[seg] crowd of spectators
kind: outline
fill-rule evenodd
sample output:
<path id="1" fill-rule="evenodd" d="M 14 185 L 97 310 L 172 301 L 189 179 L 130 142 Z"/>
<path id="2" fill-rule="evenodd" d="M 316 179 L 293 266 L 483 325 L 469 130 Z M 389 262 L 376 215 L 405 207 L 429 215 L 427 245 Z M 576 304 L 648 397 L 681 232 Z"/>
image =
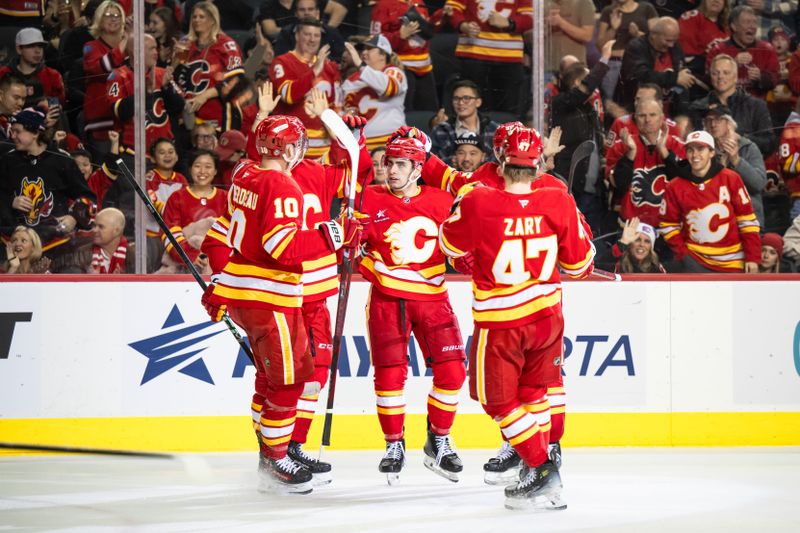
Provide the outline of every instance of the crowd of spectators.
<path id="1" fill-rule="evenodd" d="M 665 192 L 681 180 L 741 179 L 747 212 L 736 213 L 743 240 L 762 249 L 758 272 L 797 271 L 800 260 L 800 13 L 797 0 L 684 0 L 680 1 L 594 0 L 546 0 L 543 66 L 536 62 L 531 3 L 524 0 L 184 0 L 143 0 L 147 32 L 144 42 L 145 109 L 135 109 L 133 65 L 133 0 L 0 0 L 0 238 L 0 272 L 132 272 L 135 196 L 116 161 L 134 168 L 134 117 L 142 115 L 146 126 L 146 191 L 197 268 L 208 268 L 197 246 L 204 229 L 223 210 L 232 167 L 247 153 L 247 134 L 256 118 L 258 87 L 269 82 L 279 100 L 274 113 L 298 115 L 309 130 L 308 158 L 325 158 L 330 144 L 328 133 L 308 102 L 312 89 L 322 91 L 333 109 L 366 117 L 365 137 L 372 156 L 375 183 L 387 179 L 381 164 L 386 139 L 402 124 L 417 126 L 431 135 L 433 153 L 460 171 L 470 172 L 495 157 L 491 142 L 498 124 L 514 120 L 531 123 L 532 67 L 546 71 L 544 135 L 558 127 L 562 147 L 548 171 L 567 181 L 574 151 L 587 140 L 594 141 L 594 152 L 578 166 L 571 190 L 594 231 L 599 266 L 624 272 L 751 271 L 752 250 L 731 269 L 716 261 L 695 265 L 702 242 L 676 242 L 672 218 L 680 213 L 680 196 L 667 205 Z M 147 221 L 148 272 L 186 272 L 174 250 L 152 219 Z M 685 141 L 692 132 L 706 132 L 690 145 Z M 758 225 L 759 245 L 748 234 Z"/>

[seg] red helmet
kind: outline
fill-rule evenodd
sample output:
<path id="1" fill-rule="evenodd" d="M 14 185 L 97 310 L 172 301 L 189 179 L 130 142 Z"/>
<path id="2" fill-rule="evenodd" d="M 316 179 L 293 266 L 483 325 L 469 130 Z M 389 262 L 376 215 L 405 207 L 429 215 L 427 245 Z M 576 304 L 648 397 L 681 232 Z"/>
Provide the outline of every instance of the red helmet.
<path id="1" fill-rule="evenodd" d="M 426 160 L 426 153 L 425 146 L 418 138 L 398 138 L 387 144 L 384 160 L 392 157 L 409 159 L 414 162 L 424 164 Z"/>
<path id="2" fill-rule="evenodd" d="M 258 155 L 274 158 L 278 158 L 284 155 L 286 147 L 290 145 L 296 145 L 295 154 L 300 154 L 298 161 L 304 156 L 308 145 L 308 139 L 305 127 L 297 117 L 283 115 L 269 116 L 260 122 L 253 133 L 255 150 Z M 252 155 L 248 149 L 248 155 Z"/>
<path id="3" fill-rule="evenodd" d="M 502 154 L 503 149 L 508 138 L 512 131 L 525 126 L 519 121 L 514 122 L 508 122 L 500 125 L 495 131 L 493 139 L 493 148 L 496 156 L 499 160 L 499 155 Z"/>
<path id="4" fill-rule="evenodd" d="M 504 150 L 504 160 L 506 164 L 510 165 L 536 167 L 543 152 L 543 143 L 540 135 L 535 129 L 522 126 L 513 130 L 508 137 Z"/>

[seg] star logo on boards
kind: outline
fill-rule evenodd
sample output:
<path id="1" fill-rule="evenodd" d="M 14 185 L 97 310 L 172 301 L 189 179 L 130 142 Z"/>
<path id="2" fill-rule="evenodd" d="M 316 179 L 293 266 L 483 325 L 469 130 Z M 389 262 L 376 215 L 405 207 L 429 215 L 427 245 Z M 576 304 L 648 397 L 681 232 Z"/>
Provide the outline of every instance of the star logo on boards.
<path id="1" fill-rule="evenodd" d="M 178 372 L 198 380 L 214 385 L 213 380 L 203 359 L 198 355 L 206 350 L 207 346 L 197 346 L 201 343 L 223 332 L 224 328 L 194 336 L 195 334 L 218 324 L 214 322 L 208 321 L 175 329 L 176 326 L 186 323 L 177 306 L 174 305 L 160 329 L 170 331 L 130 343 L 129 346 L 148 359 L 140 385 L 142 385 L 175 368 Z"/>
<path id="2" fill-rule="evenodd" d="M 520 199 L 519 202 L 522 208 L 526 208 L 529 203 L 529 200 L 524 200 Z"/>

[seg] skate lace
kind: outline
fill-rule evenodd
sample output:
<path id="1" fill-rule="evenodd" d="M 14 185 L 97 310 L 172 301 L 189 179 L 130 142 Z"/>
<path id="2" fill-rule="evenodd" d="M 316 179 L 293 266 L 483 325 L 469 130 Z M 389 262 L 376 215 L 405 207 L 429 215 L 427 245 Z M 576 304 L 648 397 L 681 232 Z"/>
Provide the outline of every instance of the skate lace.
<path id="1" fill-rule="evenodd" d="M 289 474 L 294 474 L 298 472 L 303 466 L 293 460 L 287 455 L 283 458 L 274 462 L 280 469 Z"/>
<path id="2" fill-rule="evenodd" d="M 436 436 L 435 439 L 438 450 L 436 460 L 436 466 L 440 465 L 443 458 L 452 454 L 456 454 L 455 446 L 453 445 L 449 435 L 445 435 L 443 436 Z"/>
<path id="3" fill-rule="evenodd" d="M 315 464 L 319 462 L 318 460 L 310 455 L 304 451 L 299 444 L 295 447 L 294 452 L 302 461 Z"/>
<path id="4" fill-rule="evenodd" d="M 509 459 L 514 455 L 515 451 L 513 447 L 507 442 L 503 442 L 502 446 L 496 457 L 490 460 L 496 462 L 501 463 Z"/>
<path id="5" fill-rule="evenodd" d="M 388 443 L 384 457 L 387 458 L 397 460 L 402 460 L 404 455 L 404 449 L 402 441 L 394 441 Z"/>

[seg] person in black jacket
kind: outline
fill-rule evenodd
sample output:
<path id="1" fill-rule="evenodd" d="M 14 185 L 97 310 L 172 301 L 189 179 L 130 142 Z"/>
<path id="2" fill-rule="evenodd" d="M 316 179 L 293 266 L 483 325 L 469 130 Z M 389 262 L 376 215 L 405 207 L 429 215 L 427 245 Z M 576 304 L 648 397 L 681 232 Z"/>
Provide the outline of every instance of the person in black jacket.
<path id="1" fill-rule="evenodd" d="M 688 101 L 688 89 L 698 81 L 684 63 L 683 51 L 677 42 L 680 32 L 678 22 L 669 17 L 662 17 L 653 24 L 648 34 L 631 40 L 625 50 L 620 79 L 623 88 L 615 94 L 617 102 L 624 106 L 630 106 L 639 83 L 652 82 L 658 84 L 665 93 L 664 101 L 673 117 L 684 111 Z"/>
<path id="2" fill-rule="evenodd" d="M 47 150 L 48 144 L 45 134 L 45 113 L 37 108 L 25 108 L 14 115 L 11 120 L 11 138 L 16 148 L 0 158 L 0 234 L 9 237 L 15 227 L 22 225 L 34 229 L 40 237 L 44 251 L 52 256 L 54 250 L 70 241 L 76 229 L 89 229 L 91 221 L 90 208 L 96 200 L 74 160 L 65 152 L 55 152 Z"/>
<path id="3" fill-rule="evenodd" d="M 555 156 L 555 172 L 567 181 L 572 156 L 577 147 L 587 139 L 595 142 L 595 155 L 576 169 L 572 192 L 579 207 L 594 231 L 599 227 L 601 215 L 601 207 L 596 186 L 599 173 L 599 147 L 603 146 L 603 129 L 599 119 L 594 96 L 609 68 L 608 63 L 615 40 L 610 40 L 603 46 L 601 58 L 590 71 L 586 67 L 582 62 L 575 63 L 567 68 L 562 75 L 558 94 L 554 96 L 551 102 L 550 121 L 551 130 L 560 126 L 562 133 L 560 142 L 565 148 Z"/>

